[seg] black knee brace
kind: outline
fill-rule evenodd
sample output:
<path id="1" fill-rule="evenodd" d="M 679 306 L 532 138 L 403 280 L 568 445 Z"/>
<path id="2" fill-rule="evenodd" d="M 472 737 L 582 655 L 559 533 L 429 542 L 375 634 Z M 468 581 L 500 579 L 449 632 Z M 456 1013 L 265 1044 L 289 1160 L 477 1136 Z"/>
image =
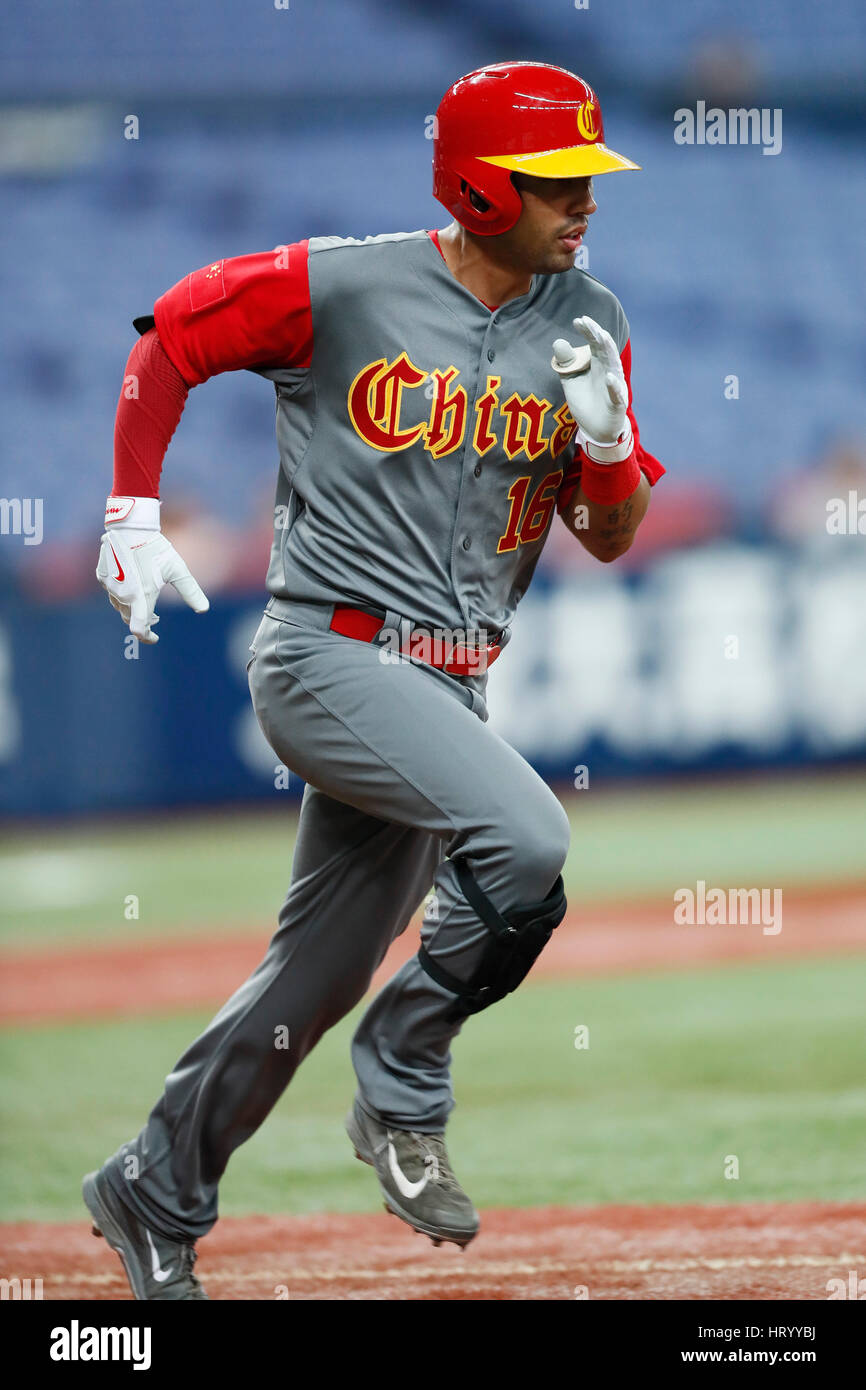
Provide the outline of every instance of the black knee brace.
<path id="1" fill-rule="evenodd" d="M 567 907 L 562 876 L 558 877 L 549 895 L 540 902 L 512 909 L 501 915 L 479 885 L 465 860 L 455 858 L 454 865 L 461 891 L 479 916 L 491 935 L 478 966 L 468 981 L 461 981 L 435 961 L 423 945 L 418 952 L 419 963 L 435 982 L 459 996 L 456 1013 L 474 1014 L 499 1000 L 520 984 L 563 918 Z"/>

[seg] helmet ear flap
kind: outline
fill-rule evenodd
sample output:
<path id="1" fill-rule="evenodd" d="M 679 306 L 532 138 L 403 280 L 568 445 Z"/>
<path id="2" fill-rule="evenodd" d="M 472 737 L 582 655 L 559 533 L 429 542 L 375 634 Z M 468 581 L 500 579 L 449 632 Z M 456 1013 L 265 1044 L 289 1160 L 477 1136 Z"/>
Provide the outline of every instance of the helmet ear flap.
<path id="1" fill-rule="evenodd" d="M 469 157 L 449 159 L 442 149 L 440 128 L 440 139 L 434 147 L 433 173 L 434 177 L 434 194 L 466 229 L 478 235 L 497 235 L 513 226 L 521 213 L 521 200 L 509 172 Z"/>
<path id="2" fill-rule="evenodd" d="M 481 214 L 487 213 L 492 205 L 463 179 L 461 182 L 461 192 L 464 197 L 468 196 L 469 201 L 474 209 Z"/>

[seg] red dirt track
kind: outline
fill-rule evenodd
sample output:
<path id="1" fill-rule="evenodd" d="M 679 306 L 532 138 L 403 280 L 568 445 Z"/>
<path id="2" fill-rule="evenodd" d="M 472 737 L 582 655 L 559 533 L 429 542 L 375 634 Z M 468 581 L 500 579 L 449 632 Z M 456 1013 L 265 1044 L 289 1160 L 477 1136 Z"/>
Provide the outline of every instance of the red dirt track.
<path id="1" fill-rule="evenodd" d="M 129 1016 L 177 1009 L 217 1006 L 230 996 L 262 958 L 269 933 L 199 936 L 58 950 L 5 950 L 0 953 L 0 1024 L 21 1025 L 63 1019 Z M 866 885 L 859 884 L 835 891 L 785 890 L 781 932 L 766 936 L 759 925 L 674 926 L 670 902 L 591 906 L 568 915 L 533 969 L 533 980 L 545 975 L 616 973 L 640 969 L 696 968 L 709 963 L 740 960 L 773 961 L 785 957 L 863 950 L 866 939 Z M 417 922 L 394 943 L 372 985 L 376 989 L 418 948 Z"/>
<path id="2" fill-rule="evenodd" d="M 200 1245 L 197 1271 L 213 1299 L 221 1300 L 490 1300 L 708 1300 L 827 1300 L 827 1281 L 866 1268 L 866 1204 L 757 1204 L 732 1206 L 548 1208 L 483 1212 L 481 1234 L 464 1254 L 451 1245 L 436 1249 L 387 1215 L 320 1215 L 303 1217 L 224 1219 Z M 3 1267 L 41 1273 L 45 1300 L 119 1300 L 131 1297 L 117 1257 L 90 1234 L 85 1222 L 61 1225 L 17 1224 L 0 1227 Z"/>

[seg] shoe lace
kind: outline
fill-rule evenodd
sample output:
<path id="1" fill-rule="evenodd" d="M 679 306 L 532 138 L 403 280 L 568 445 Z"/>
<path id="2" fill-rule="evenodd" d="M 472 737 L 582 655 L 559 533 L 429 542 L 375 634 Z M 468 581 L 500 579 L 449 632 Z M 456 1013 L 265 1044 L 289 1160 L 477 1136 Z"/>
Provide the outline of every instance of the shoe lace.
<path id="1" fill-rule="evenodd" d="M 443 1138 L 433 1134 L 410 1131 L 410 1136 L 420 1149 L 423 1156 L 423 1161 L 431 1182 L 436 1182 L 445 1189 L 460 1190 L 459 1185 L 452 1170 Z"/>
<path id="2" fill-rule="evenodd" d="M 181 1245 L 180 1250 L 179 1261 L 181 1274 L 189 1279 L 197 1286 L 199 1286 L 199 1282 L 193 1271 L 197 1258 L 197 1251 L 193 1245 Z"/>

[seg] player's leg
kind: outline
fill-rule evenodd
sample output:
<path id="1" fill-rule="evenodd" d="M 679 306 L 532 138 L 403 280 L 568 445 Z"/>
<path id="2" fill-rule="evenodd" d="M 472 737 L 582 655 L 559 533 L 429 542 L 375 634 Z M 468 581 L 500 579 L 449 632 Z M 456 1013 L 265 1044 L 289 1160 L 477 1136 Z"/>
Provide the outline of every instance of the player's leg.
<path id="1" fill-rule="evenodd" d="M 470 1015 L 497 1002 L 520 983 L 565 913 L 564 892 L 555 877 L 546 877 L 547 888 L 529 887 L 520 871 L 528 840 L 500 825 L 482 826 L 466 837 L 459 858 L 441 864 L 421 930 L 422 950 L 407 961 L 368 1006 L 353 1037 L 352 1054 L 358 1081 L 358 1102 L 368 1113 L 409 1130 L 431 1133 L 442 1132 L 454 1104 L 450 1072 L 450 1043 Z M 506 843 L 514 862 L 510 874 L 502 867 L 501 876 L 488 891 L 492 868 Z M 556 841 L 548 847 L 552 856 L 558 853 Z M 467 907 L 475 917 L 467 923 Z"/>
<path id="2" fill-rule="evenodd" d="M 560 884 L 555 884 L 543 903 L 519 903 L 503 912 L 485 895 L 467 860 L 459 860 L 463 890 L 471 895 L 472 905 L 490 922 L 481 936 L 467 931 L 460 919 L 460 899 L 455 897 L 454 863 L 441 866 L 422 930 L 422 947 L 379 992 L 364 1014 L 353 1039 L 352 1054 L 358 1081 L 357 1095 L 346 1125 L 357 1154 L 375 1167 L 388 1209 L 439 1245 L 444 1239 L 465 1246 L 479 1230 L 479 1216 L 453 1174 L 445 1142 L 446 1121 L 454 1104 L 450 1074 L 451 1042 L 471 1014 L 495 1003 L 519 984 L 565 913 L 565 898 Z"/>
<path id="3" fill-rule="evenodd" d="M 273 630 L 262 648 L 256 712 L 280 757 L 306 777 L 320 777 L 331 794 L 397 821 L 408 821 L 440 836 L 450 858 L 441 864 L 434 883 L 439 920 L 427 919 L 424 951 L 404 967 L 370 1007 L 356 1034 L 352 1052 L 360 1087 L 349 1132 L 360 1154 L 375 1164 L 391 1208 L 429 1234 L 466 1243 L 477 1227 L 477 1217 L 447 1171 L 441 1188 L 424 1184 L 425 1164 L 448 1165 L 440 1139 L 453 1103 L 449 1071 L 451 1042 L 472 1010 L 504 996 L 523 976 L 566 910 L 560 875 L 568 844 L 568 820 L 556 798 L 528 764 L 477 717 L 477 702 L 468 687 L 417 665 L 384 666 L 374 647 L 272 623 Z M 401 1201 L 403 1189 L 425 1194 L 412 1202 Z M 415 1166 L 407 1172 L 404 1153 Z M 440 1136 L 425 1143 L 418 1135 Z"/>
<path id="4" fill-rule="evenodd" d="M 119 1196 L 125 1196 L 158 1233 L 191 1242 L 205 1232 L 216 1218 L 216 1186 L 229 1155 L 258 1125 L 322 1030 L 338 1019 L 361 994 L 393 933 L 429 885 L 431 871 L 444 848 L 469 860 L 482 886 L 500 906 L 538 901 L 548 893 L 566 855 L 567 821 L 553 795 L 523 760 L 477 718 L 476 701 L 468 688 L 416 665 L 384 666 L 374 648 L 322 632 L 267 620 L 250 682 L 260 722 L 279 758 L 322 792 L 305 807 L 305 834 L 298 858 L 288 913 L 263 964 L 183 1056 L 140 1138 L 119 1152 L 109 1169 Z M 390 1056 L 381 1045 L 382 1024 L 371 1030 L 370 1071 L 387 1073 L 380 1083 L 370 1077 L 369 1115 L 396 1122 L 423 1113 L 430 1129 L 451 1105 L 447 1078 L 449 1040 L 459 1031 L 454 994 L 421 971 L 412 988 L 400 990 L 389 1015 L 397 1019 L 405 1042 L 403 1056 Z M 453 863 L 440 870 L 438 892 L 442 902 L 451 896 L 443 952 L 454 966 L 470 968 L 488 933 L 471 904 L 452 881 Z M 346 826 L 366 826 L 346 851 Z M 289 1029 L 290 1049 L 276 1047 L 277 1029 Z M 328 809 L 314 824 L 307 808 Z M 400 873 L 410 874 L 402 899 Z"/>
<path id="5" fill-rule="evenodd" d="M 362 998 L 392 939 L 404 929 L 431 884 L 442 851 L 439 841 L 425 831 L 384 822 L 308 787 L 303 800 L 289 892 L 279 915 L 279 926 L 261 963 L 176 1064 L 142 1132 L 109 1160 L 103 1171 L 117 1195 L 154 1231 L 170 1239 L 195 1241 L 217 1220 L 217 1187 L 232 1152 L 259 1127 L 318 1038 Z"/>

